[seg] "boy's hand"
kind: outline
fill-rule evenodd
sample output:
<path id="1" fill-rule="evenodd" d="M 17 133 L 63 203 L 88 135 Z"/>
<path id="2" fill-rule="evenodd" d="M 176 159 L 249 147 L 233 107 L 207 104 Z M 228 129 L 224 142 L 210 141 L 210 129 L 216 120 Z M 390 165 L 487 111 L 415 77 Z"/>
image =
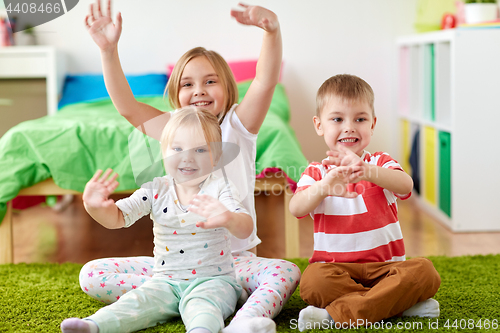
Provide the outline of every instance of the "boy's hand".
<path id="1" fill-rule="evenodd" d="M 107 51 L 114 50 L 117 46 L 118 41 L 120 37 L 122 29 L 122 20 L 121 13 L 118 13 L 116 17 L 116 26 L 111 19 L 111 0 L 108 0 L 107 5 L 107 13 L 103 13 L 101 9 L 101 0 L 96 0 L 96 3 L 90 5 L 90 12 L 85 18 L 85 24 L 92 38 L 102 51 Z"/>
<path id="2" fill-rule="evenodd" d="M 350 150 L 346 148 L 340 147 L 338 151 L 327 151 L 328 160 L 323 161 L 323 165 L 347 166 L 352 167 L 360 167 L 356 178 L 352 180 L 353 184 L 362 180 L 366 178 L 362 178 L 369 174 L 368 165 L 356 154 Z"/>
<path id="3" fill-rule="evenodd" d="M 340 166 L 343 158 L 345 155 L 345 154 L 339 151 L 331 151 L 331 150 L 326 152 L 327 156 L 328 156 L 328 160 L 325 159 L 322 163 L 324 165 L 331 165 Z"/>
<path id="4" fill-rule="evenodd" d="M 352 151 L 346 148 L 341 147 L 340 149 L 342 153 L 341 166 L 349 166 L 359 164 L 364 162 L 359 156 Z"/>
<path id="5" fill-rule="evenodd" d="M 369 164 L 366 163 L 361 159 L 362 158 L 350 150 L 346 148 L 342 148 L 344 155 L 342 159 L 340 164 L 341 166 L 356 167 L 358 171 L 351 178 L 351 183 L 356 183 L 362 180 L 369 180 L 368 176 L 370 175 Z"/>
<path id="6" fill-rule="evenodd" d="M 241 3 L 238 5 L 246 9 L 244 11 L 236 10 L 231 10 L 231 16 L 235 18 L 239 23 L 246 25 L 251 25 L 256 26 L 268 32 L 273 32 L 277 30 L 279 26 L 277 15 L 271 11 L 265 8 L 258 6 L 251 6 Z"/>
<path id="7" fill-rule="evenodd" d="M 227 208 L 218 200 L 208 195 L 196 195 L 191 202 L 191 206 L 187 210 L 204 217 L 208 220 L 205 222 L 199 222 L 195 225 L 204 229 L 211 229 L 219 227 L 227 227 L 227 222 L 231 219 L 231 215 Z"/>
<path id="8" fill-rule="evenodd" d="M 324 165 L 347 166 L 355 164 L 360 161 L 363 162 L 363 160 L 356 154 L 349 149 L 343 147 L 339 147 L 339 149 L 334 151 L 328 151 L 326 152 L 328 159 L 323 162 Z"/>
<path id="9" fill-rule="evenodd" d="M 109 178 L 113 170 L 108 168 L 101 178 L 102 170 L 98 170 L 94 175 L 90 181 L 86 184 L 83 195 L 83 200 L 86 206 L 93 208 L 106 208 L 113 204 L 114 200 L 108 198 L 118 186 L 120 184 L 115 180 L 119 175 L 115 173 Z"/>
<path id="10" fill-rule="evenodd" d="M 329 170 L 326 175 L 321 181 L 321 188 L 324 194 L 331 196 L 334 196 L 350 198 L 354 198 L 358 196 L 358 192 L 349 192 L 347 184 L 355 182 L 359 178 L 362 167 L 358 165 L 352 165 L 350 166 L 340 166 Z"/>

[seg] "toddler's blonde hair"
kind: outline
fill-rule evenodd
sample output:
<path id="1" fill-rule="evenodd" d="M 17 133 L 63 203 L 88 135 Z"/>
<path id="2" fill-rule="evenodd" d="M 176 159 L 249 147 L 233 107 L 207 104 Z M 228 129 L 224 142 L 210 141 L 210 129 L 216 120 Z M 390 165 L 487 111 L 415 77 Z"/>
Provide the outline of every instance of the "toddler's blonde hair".
<path id="1" fill-rule="evenodd" d="M 187 107 L 181 108 L 173 112 L 170 119 L 164 128 L 160 140 L 162 152 L 165 157 L 165 152 L 171 143 L 177 130 L 188 127 L 195 130 L 200 127 L 208 146 L 208 147 L 213 167 L 216 165 L 222 153 L 222 138 L 221 129 L 217 117 L 206 110 L 202 108 L 191 106 Z"/>

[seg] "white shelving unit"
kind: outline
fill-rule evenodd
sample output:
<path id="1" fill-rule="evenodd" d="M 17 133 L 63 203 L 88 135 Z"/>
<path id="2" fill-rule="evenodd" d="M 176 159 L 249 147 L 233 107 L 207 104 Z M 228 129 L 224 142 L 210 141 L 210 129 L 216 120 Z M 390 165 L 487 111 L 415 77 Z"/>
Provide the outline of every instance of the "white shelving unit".
<path id="1" fill-rule="evenodd" d="M 495 192 L 500 186 L 500 127 L 500 29 L 454 29 L 399 38 L 397 42 L 398 58 L 398 88 L 397 117 L 401 129 L 400 152 L 399 158 L 406 169 L 411 169 L 408 161 L 415 133 L 419 132 L 418 174 L 411 174 L 420 178 L 420 200 L 423 206 L 438 218 L 454 232 L 500 231 L 500 193 Z"/>

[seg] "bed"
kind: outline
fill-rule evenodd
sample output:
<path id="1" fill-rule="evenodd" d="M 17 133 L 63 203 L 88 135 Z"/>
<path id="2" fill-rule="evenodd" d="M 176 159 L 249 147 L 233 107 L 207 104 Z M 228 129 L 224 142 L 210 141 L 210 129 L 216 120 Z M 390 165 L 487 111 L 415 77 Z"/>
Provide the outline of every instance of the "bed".
<path id="1" fill-rule="evenodd" d="M 120 185 L 115 192 L 130 193 L 137 189 L 127 147 L 129 134 L 135 130 L 115 109 L 106 92 L 101 75 L 71 76 L 67 78 L 58 114 L 20 123 L 9 130 L 0 140 L 0 222 L 0 264 L 13 262 L 12 237 L 12 200 L 17 196 L 40 195 L 57 195 L 82 193 L 86 183 L 97 169 L 113 168 L 120 176 Z M 298 222 L 288 211 L 288 203 L 301 173 L 307 165 L 307 161 L 302 153 L 294 132 L 290 126 L 290 108 L 283 84 L 277 84 L 272 103 L 257 139 L 256 192 L 266 192 L 283 195 L 285 225 L 286 257 L 298 257 L 299 241 Z M 162 95 L 167 75 L 153 74 L 127 77 L 137 99 L 165 111 L 172 110 Z M 238 85 L 240 99 L 244 96 L 251 82 L 240 77 Z"/>

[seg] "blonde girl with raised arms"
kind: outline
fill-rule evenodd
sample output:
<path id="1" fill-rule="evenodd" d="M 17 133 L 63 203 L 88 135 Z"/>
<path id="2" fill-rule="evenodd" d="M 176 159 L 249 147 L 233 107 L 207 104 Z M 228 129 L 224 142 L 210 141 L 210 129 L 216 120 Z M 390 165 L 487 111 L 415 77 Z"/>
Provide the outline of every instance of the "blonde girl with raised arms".
<path id="1" fill-rule="evenodd" d="M 281 310 L 297 286 L 300 278 L 300 271 L 297 266 L 284 260 L 262 258 L 255 256 L 255 247 L 261 242 L 256 233 L 256 217 L 254 200 L 256 145 L 257 134 L 264 120 L 271 102 L 275 87 L 278 82 L 282 56 L 282 44 L 279 23 L 276 15 L 265 8 L 240 4 L 244 10 L 232 10 L 231 14 L 240 24 L 256 26 L 264 30 L 263 42 L 256 70 L 256 75 L 241 103 L 237 105 L 238 99 L 237 85 L 228 64 L 218 53 L 199 47 L 187 51 L 177 62 L 170 76 L 166 89 L 170 104 L 175 108 L 189 106 L 202 107 L 218 117 L 222 132 L 222 141 L 237 144 L 240 149 L 239 155 L 225 168 L 228 178 L 235 184 L 244 207 L 252 216 L 254 227 L 250 236 L 242 240 L 233 237 L 231 245 L 237 282 L 243 287 L 243 293 L 250 296 L 236 314 L 230 324 L 222 332 L 252 333 L 277 331 L 272 320 Z M 90 12 L 85 21 L 89 33 L 100 49 L 105 81 L 108 92 L 117 110 L 134 126 L 143 130 L 148 136 L 158 139 L 162 129 L 170 118 L 170 114 L 137 101 L 133 95 L 121 67 L 117 46 L 122 26 L 121 13 L 117 14 L 115 24 L 111 18 L 111 1 L 108 1 L 106 10 L 101 9 L 101 5 L 98 1 L 90 6 Z M 125 293 L 141 285 L 150 279 L 154 261 L 151 257 L 97 259 L 86 264 L 80 274 L 80 283 L 82 290 L 94 298 L 110 304 Z"/>

